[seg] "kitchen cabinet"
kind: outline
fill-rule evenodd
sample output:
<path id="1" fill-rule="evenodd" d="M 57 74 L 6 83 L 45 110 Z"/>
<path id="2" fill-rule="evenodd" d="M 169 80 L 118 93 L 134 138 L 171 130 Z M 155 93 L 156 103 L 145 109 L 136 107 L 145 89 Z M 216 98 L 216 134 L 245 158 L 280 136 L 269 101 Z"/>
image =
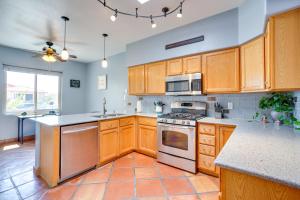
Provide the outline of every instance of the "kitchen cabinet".
<path id="1" fill-rule="evenodd" d="M 266 79 L 265 72 L 265 53 L 264 55 L 265 47 L 265 40 L 263 36 L 262 36 L 241 46 L 241 88 L 242 92 L 255 92 L 262 91 L 266 89 L 265 84 L 266 82 L 265 77 Z"/>
<path id="2" fill-rule="evenodd" d="M 139 151 L 153 157 L 156 157 L 157 147 L 157 134 L 156 119 L 154 118 L 139 117 L 138 120 L 138 124 L 137 128 L 138 136 L 137 143 L 138 151 Z"/>
<path id="3" fill-rule="evenodd" d="M 176 59 L 168 60 L 167 63 L 167 74 L 168 76 L 179 75 L 183 73 L 182 58 L 178 58 Z"/>
<path id="4" fill-rule="evenodd" d="M 120 127 L 119 132 L 119 151 L 120 155 L 126 154 L 127 153 L 133 151 L 135 144 L 134 146 L 135 140 L 135 126 L 133 125 L 127 125 L 129 126 Z"/>
<path id="5" fill-rule="evenodd" d="M 283 91 L 296 90 L 300 89 L 300 72 L 299 68 L 300 62 L 300 8 L 298 8 L 272 17 L 270 18 L 266 35 L 266 62 L 270 72 L 269 71 L 270 89 L 273 91 Z"/>
<path id="6" fill-rule="evenodd" d="M 99 160 L 101 165 L 102 164 L 106 163 L 117 157 L 118 157 L 119 153 L 118 149 L 119 145 L 118 132 L 118 128 L 113 128 L 115 129 L 104 130 L 106 131 L 102 131 L 98 134 L 100 135 L 99 140 L 100 156 Z"/>
<path id="7" fill-rule="evenodd" d="M 300 190 L 297 188 L 291 187 L 285 184 L 282 184 L 277 182 L 273 182 L 272 179 L 267 180 L 259 177 L 240 172 L 232 170 L 225 169 L 221 168 L 220 185 L 220 200 L 238 200 L 242 199 L 245 200 L 298 200 L 300 196 Z"/>
<path id="8" fill-rule="evenodd" d="M 201 56 L 199 55 L 197 55 L 195 56 L 184 57 L 183 60 L 183 73 L 187 74 L 196 73 L 201 73 Z"/>
<path id="9" fill-rule="evenodd" d="M 239 53 L 239 48 L 234 48 L 232 49 L 224 50 L 206 54 L 202 55 L 202 67 L 204 82 L 204 93 L 238 93 L 240 90 L 240 76 Z"/>
<path id="10" fill-rule="evenodd" d="M 233 131 L 235 128 L 235 126 L 214 124 L 202 123 L 198 123 L 198 129 L 197 127 L 198 133 L 198 151 L 197 166 L 198 170 L 204 173 L 218 177 L 220 174 L 220 168 L 216 166 L 215 167 L 214 161 L 225 144 L 231 135 Z"/>
<path id="11" fill-rule="evenodd" d="M 145 93 L 145 66 L 143 65 L 139 65 L 141 66 L 136 66 L 128 68 L 128 93 L 131 95 L 140 95 Z"/>
<path id="12" fill-rule="evenodd" d="M 235 128 L 236 127 L 221 126 L 219 127 L 220 145 L 220 150 L 222 149 L 230 137 L 233 132 Z"/>
<path id="13" fill-rule="evenodd" d="M 165 93 L 165 87 L 166 67 L 166 62 L 157 62 L 155 63 L 147 64 L 145 65 L 146 89 L 146 94 L 151 94 L 160 95 L 160 94 L 164 95 Z"/>

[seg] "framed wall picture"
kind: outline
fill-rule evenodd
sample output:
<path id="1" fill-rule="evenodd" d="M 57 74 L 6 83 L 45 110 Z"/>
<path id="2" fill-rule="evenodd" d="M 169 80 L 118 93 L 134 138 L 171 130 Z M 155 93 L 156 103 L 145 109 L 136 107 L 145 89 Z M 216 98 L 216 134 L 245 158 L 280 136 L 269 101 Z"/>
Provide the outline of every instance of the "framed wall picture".
<path id="1" fill-rule="evenodd" d="M 99 76 L 98 77 L 98 90 L 106 90 L 107 88 L 107 76 L 105 75 L 101 75 Z"/>
<path id="2" fill-rule="evenodd" d="M 76 80 L 72 79 L 70 81 L 70 87 L 75 88 L 80 88 L 80 80 Z"/>

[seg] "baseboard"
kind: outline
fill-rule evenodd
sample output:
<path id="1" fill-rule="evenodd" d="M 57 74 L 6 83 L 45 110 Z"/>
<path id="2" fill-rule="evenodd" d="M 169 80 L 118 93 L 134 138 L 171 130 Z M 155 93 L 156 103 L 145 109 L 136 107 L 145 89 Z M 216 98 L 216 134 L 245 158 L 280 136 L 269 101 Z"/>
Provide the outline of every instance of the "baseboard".
<path id="1" fill-rule="evenodd" d="M 18 139 L 16 138 L 12 138 L 8 139 L 0 140 L 0 145 L 6 145 L 4 144 L 14 143 L 18 142 Z M 23 139 L 24 142 L 29 141 L 35 140 L 35 135 L 30 135 L 28 136 L 24 136 Z"/>

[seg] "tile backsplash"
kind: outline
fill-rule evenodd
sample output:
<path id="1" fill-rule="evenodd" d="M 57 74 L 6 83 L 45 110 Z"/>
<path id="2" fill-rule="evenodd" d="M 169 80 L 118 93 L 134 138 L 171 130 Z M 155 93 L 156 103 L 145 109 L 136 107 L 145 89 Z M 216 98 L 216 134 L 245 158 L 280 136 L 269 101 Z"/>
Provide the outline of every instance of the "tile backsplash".
<path id="1" fill-rule="evenodd" d="M 233 109 L 228 112 L 225 117 L 233 118 L 237 118 L 252 119 L 254 115 L 258 110 L 258 103 L 261 97 L 266 95 L 266 93 L 250 93 L 248 94 L 237 94 L 219 95 L 197 96 L 184 96 L 180 97 L 166 96 L 146 96 L 141 98 L 143 98 L 142 102 L 143 112 L 150 113 L 154 112 L 154 101 L 163 101 L 166 105 L 164 108 L 164 113 L 170 112 L 171 110 L 170 106 L 171 102 L 176 101 L 202 101 L 208 103 L 208 116 L 214 117 L 214 105 L 215 101 L 208 101 L 208 97 L 216 97 L 216 101 L 220 103 L 226 109 L 229 101 L 233 103 Z M 136 106 L 136 102 L 138 98 L 131 98 L 132 102 L 132 106 L 134 107 Z M 300 92 L 298 95 L 300 96 Z"/>

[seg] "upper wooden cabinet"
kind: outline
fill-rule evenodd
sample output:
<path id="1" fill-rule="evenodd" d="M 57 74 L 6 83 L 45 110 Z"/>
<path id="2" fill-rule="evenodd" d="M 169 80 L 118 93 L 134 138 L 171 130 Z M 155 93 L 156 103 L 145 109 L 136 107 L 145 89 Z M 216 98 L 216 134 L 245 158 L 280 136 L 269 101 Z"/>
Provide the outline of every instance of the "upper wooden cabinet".
<path id="1" fill-rule="evenodd" d="M 197 55 L 195 56 L 184 57 L 183 60 L 183 73 L 187 74 L 194 73 L 201 73 L 201 56 L 199 55 Z"/>
<path id="2" fill-rule="evenodd" d="M 137 66 L 128 68 L 128 84 L 129 94 L 132 95 L 137 95 L 144 94 L 145 92 L 145 69 L 144 65 L 140 65 L 142 66 Z"/>
<path id="3" fill-rule="evenodd" d="M 167 74 L 168 76 L 179 75 L 183 73 L 182 58 L 177 58 L 179 59 L 175 59 L 169 60 L 167 62 Z"/>
<path id="4" fill-rule="evenodd" d="M 239 48 L 232 48 L 234 49 L 225 50 L 206 54 L 202 55 L 202 67 L 204 82 L 204 91 L 207 93 L 236 93 L 240 91 L 240 87 L 239 52 Z"/>
<path id="5" fill-rule="evenodd" d="M 245 92 L 257 91 L 261 91 L 266 89 L 265 86 L 265 81 L 266 83 L 265 76 L 265 54 L 264 56 L 265 42 L 264 37 L 260 37 L 246 44 L 241 46 L 241 90 Z"/>
<path id="6" fill-rule="evenodd" d="M 270 72 L 271 90 L 279 91 L 296 90 L 300 89 L 300 23 L 300 8 L 281 14 L 271 17 L 269 21 L 269 25 L 266 37 L 266 50 L 267 62 L 265 62 L 269 65 Z"/>
<path id="7" fill-rule="evenodd" d="M 145 66 L 146 88 L 146 93 L 149 94 L 157 94 L 155 95 L 165 94 L 165 86 L 166 68 L 166 62 L 159 62 L 155 63 L 147 64 Z"/>

